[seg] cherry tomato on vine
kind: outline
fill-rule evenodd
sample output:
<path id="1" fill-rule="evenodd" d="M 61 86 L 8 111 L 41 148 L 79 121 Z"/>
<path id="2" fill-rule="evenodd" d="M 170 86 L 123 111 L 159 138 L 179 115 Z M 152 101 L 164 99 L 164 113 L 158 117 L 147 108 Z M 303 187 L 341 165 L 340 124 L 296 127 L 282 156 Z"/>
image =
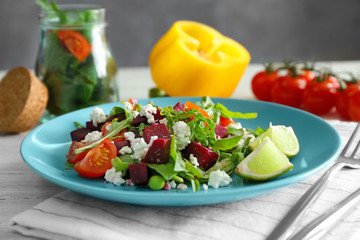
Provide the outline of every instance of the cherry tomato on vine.
<path id="1" fill-rule="evenodd" d="M 307 83 L 309 83 L 315 79 L 316 77 L 316 75 L 314 71 L 313 70 L 309 70 L 307 69 L 302 71 L 304 72 L 300 75 L 303 76 L 307 81 Z"/>
<path id="2" fill-rule="evenodd" d="M 305 90 L 302 98 L 304 110 L 305 110 L 314 114 L 320 115 L 328 113 L 335 105 L 337 98 L 339 94 L 338 89 L 341 87 L 337 78 L 331 75 L 324 75 L 317 78 L 308 84 Z"/>
<path id="3" fill-rule="evenodd" d="M 289 74 L 279 77 L 277 81 L 273 84 L 271 92 L 273 102 L 290 106 L 299 108 L 301 105 L 302 100 L 302 96 L 307 84 L 307 80 L 302 76 L 301 75 L 297 76 L 292 76 L 294 75 L 289 73 Z"/>
<path id="4" fill-rule="evenodd" d="M 359 90 L 353 94 L 350 98 L 349 103 L 349 109 L 348 109 L 351 120 L 359 122 L 360 120 L 360 90 Z"/>
<path id="5" fill-rule="evenodd" d="M 345 90 L 341 92 L 340 92 L 335 105 L 336 107 L 337 112 L 341 115 L 340 116 L 347 120 L 351 120 L 351 118 L 349 112 L 349 103 L 350 99 L 355 93 L 359 91 L 359 86 L 355 84 L 349 84 Z"/>
<path id="6" fill-rule="evenodd" d="M 278 78 L 279 76 L 277 71 L 267 70 L 263 70 L 265 71 L 258 72 L 253 78 L 251 84 L 252 90 L 257 99 L 265 101 L 271 101 L 272 99 L 271 94 L 271 90 L 274 83 Z"/>

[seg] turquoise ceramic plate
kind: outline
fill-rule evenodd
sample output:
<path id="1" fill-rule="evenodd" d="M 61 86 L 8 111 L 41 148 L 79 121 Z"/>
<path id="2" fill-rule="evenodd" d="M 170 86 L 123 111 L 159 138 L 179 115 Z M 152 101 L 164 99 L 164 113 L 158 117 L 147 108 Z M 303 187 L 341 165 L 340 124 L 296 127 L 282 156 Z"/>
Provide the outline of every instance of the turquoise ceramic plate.
<path id="1" fill-rule="evenodd" d="M 274 125 L 281 125 L 292 126 L 300 142 L 300 153 L 291 160 L 294 165 L 292 170 L 277 178 L 266 182 L 247 182 L 236 176 L 232 176 L 233 181 L 229 186 L 216 189 L 210 187 L 207 191 L 192 192 L 191 187 L 185 191 L 173 189 L 172 190 L 152 191 L 144 187 L 132 186 L 117 186 L 107 183 L 102 179 L 93 180 L 79 177 L 73 169 L 64 170 L 66 160 L 65 156 L 71 143 L 70 133 L 75 127 L 73 121 L 84 123 L 89 120 L 89 115 L 94 107 L 87 108 L 63 115 L 35 128 L 24 140 L 21 146 L 21 154 L 26 163 L 38 174 L 54 183 L 77 192 L 103 199 L 134 204 L 172 206 L 180 206 L 199 205 L 241 200 L 246 198 L 250 198 L 299 181 L 309 176 L 335 160 L 339 153 L 341 145 L 340 137 L 334 128 L 320 118 L 300 110 L 280 105 L 258 101 L 213 98 L 214 102 L 219 102 L 226 106 L 232 111 L 249 112 L 258 112 L 258 118 L 240 121 L 244 127 L 254 128 L 258 127 L 267 128 L 270 122 Z M 199 98 L 158 98 L 153 100 L 154 104 L 161 106 L 174 105 L 179 101 L 184 102 L 188 100 L 195 102 Z M 115 103 L 100 105 L 106 114 L 110 111 Z M 140 104 L 145 104 L 150 100 L 140 100 Z"/>

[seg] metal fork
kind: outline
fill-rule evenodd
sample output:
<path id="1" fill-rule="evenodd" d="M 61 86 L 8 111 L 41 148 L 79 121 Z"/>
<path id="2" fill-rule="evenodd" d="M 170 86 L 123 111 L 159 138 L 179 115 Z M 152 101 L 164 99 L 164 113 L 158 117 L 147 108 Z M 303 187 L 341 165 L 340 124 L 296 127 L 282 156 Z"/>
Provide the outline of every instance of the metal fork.
<path id="1" fill-rule="evenodd" d="M 296 223 L 309 211 L 311 206 L 324 190 L 329 182 L 333 179 L 338 172 L 344 167 L 356 169 L 360 168 L 360 161 L 357 157 L 357 153 L 360 148 L 360 141 L 358 142 L 356 148 L 350 154 L 349 151 L 356 141 L 358 135 L 360 130 L 360 121 L 351 136 L 348 142 L 335 163 L 313 184 L 309 189 L 298 201 L 282 220 L 268 237 L 267 240 L 284 240 L 289 238 L 293 234 L 296 227 Z"/>

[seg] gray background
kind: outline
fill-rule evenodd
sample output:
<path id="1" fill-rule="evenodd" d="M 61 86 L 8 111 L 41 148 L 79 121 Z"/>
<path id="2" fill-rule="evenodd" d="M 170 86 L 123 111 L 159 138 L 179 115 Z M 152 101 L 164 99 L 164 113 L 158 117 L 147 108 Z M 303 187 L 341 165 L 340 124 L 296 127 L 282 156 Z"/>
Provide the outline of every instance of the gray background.
<path id="1" fill-rule="evenodd" d="M 281 61 L 286 57 L 295 60 L 351 60 L 360 59 L 360 0 L 208 0 L 138 0 L 72 1 L 58 0 L 57 3 L 98 3 L 107 8 L 107 36 L 115 58 L 120 67 L 131 66 L 146 66 L 149 53 L 152 47 L 161 35 L 165 33 L 175 20 L 195 20 L 209 25 L 244 45 L 249 51 L 252 57 L 252 62 Z M 38 48 L 38 8 L 32 0 L 0 0 L 0 69 L 7 69 L 20 65 L 33 68 Z"/>

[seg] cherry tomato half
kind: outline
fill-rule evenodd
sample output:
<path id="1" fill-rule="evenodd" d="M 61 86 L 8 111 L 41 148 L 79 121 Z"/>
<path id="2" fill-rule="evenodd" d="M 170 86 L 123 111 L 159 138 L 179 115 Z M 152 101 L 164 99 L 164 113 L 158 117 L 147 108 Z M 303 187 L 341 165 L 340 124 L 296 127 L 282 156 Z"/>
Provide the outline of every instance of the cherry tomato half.
<path id="1" fill-rule="evenodd" d="M 340 116 L 347 120 L 351 120 L 351 118 L 349 112 L 349 103 L 350 99 L 355 93 L 359 91 L 359 86 L 355 84 L 350 84 L 352 85 L 348 85 L 346 89 L 340 93 L 335 104 L 337 112 L 341 115 Z"/>
<path id="2" fill-rule="evenodd" d="M 73 141 L 69 149 L 68 155 L 67 158 L 68 163 L 73 164 L 77 163 L 78 162 L 83 159 L 86 155 L 88 151 L 87 151 L 77 154 L 74 151 L 79 148 L 86 146 L 86 144 L 82 142 Z"/>
<path id="3" fill-rule="evenodd" d="M 320 115 L 328 113 L 335 105 L 339 93 L 338 90 L 340 87 L 339 80 L 335 77 L 330 75 L 324 80 L 320 81 L 316 79 L 307 85 L 303 95 L 303 106 L 305 110 L 314 114 Z"/>
<path id="4" fill-rule="evenodd" d="M 115 142 L 119 141 L 123 141 L 125 140 L 124 133 L 128 131 L 127 130 L 126 128 L 122 130 L 113 137 L 116 137 L 112 140 Z M 101 128 L 102 136 L 105 136 L 109 131 L 111 122 L 106 122 Z"/>
<path id="5" fill-rule="evenodd" d="M 106 172 L 106 171 L 112 167 L 111 160 L 117 156 L 117 150 L 115 144 L 108 138 L 106 138 L 98 145 L 89 151 L 86 155 L 83 160 L 80 161 L 75 164 L 74 169 L 80 175 L 87 178 L 95 178 L 103 176 Z"/>
<path id="6" fill-rule="evenodd" d="M 69 51 L 74 57 L 78 58 L 79 62 L 82 62 L 89 54 L 91 50 L 91 46 L 83 35 L 76 31 L 72 30 L 58 30 L 57 35 L 60 41 L 64 43 L 64 44 Z"/>
<path id="7" fill-rule="evenodd" d="M 256 74 L 253 78 L 251 84 L 252 91 L 256 97 L 257 99 L 265 101 L 272 101 L 271 90 L 274 83 L 278 78 L 279 76 L 277 71 L 270 72 L 266 71 L 261 71 Z"/>
<path id="8" fill-rule="evenodd" d="M 299 76 L 293 77 L 289 74 L 284 76 L 279 77 L 277 81 L 274 83 L 271 91 L 272 99 L 273 102 L 290 106 L 299 108 L 301 105 L 302 100 L 302 96 L 307 84 L 307 80 L 302 76 Z"/>

